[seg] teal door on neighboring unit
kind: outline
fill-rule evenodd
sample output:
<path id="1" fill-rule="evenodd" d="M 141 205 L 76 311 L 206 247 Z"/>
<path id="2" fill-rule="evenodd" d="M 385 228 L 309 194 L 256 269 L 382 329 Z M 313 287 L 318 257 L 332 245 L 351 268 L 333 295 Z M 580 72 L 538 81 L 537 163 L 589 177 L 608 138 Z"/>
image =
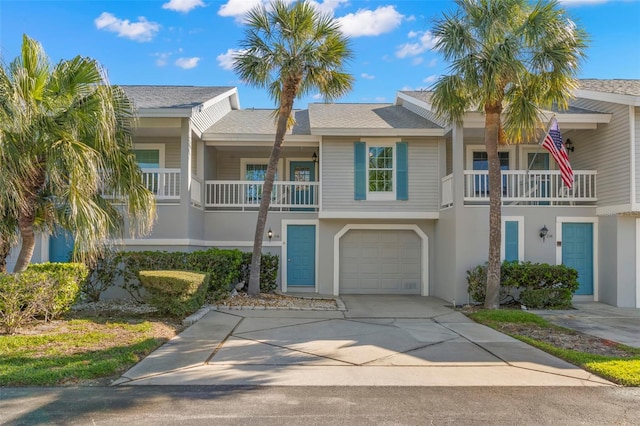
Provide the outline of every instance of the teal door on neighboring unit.
<path id="1" fill-rule="evenodd" d="M 304 206 L 315 204 L 315 198 L 314 189 L 311 185 L 303 184 L 306 182 L 315 182 L 315 163 L 312 161 L 291 161 L 290 166 L 290 180 L 297 183 L 291 187 L 292 193 L 292 204 Z M 291 210 L 313 210 L 311 209 L 296 209 Z"/>
<path id="2" fill-rule="evenodd" d="M 315 286 L 316 230 L 315 225 L 287 225 L 287 286 Z"/>
<path id="3" fill-rule="evenodd" d="M 578 276 L 579 287 L 575 294 L 578 295 L 593 295 L 593 280 L 594 276 L 593 269 L 593 223 L 562 223 L 562 263 L 577 270 Z"/>
<path id="4" fill-rule="evenodd" d="M 68 262 L 70 261 L 74 246 L 73 237 L 68 231 L 64 231 L 60 230 L 55 235 L 51 235 L 49 239 L 49 262 Z"/>

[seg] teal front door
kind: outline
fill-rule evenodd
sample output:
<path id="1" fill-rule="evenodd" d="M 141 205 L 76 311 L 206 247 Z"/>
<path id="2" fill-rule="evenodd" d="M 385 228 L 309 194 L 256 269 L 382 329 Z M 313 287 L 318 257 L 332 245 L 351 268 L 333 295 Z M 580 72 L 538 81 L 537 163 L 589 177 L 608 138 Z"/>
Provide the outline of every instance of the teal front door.
<path id="1" fill-rule="evenodd" d="M 49 262 L 60 262 L 64 263 L 70 261 L 74 246 L 73 237 L 68 231 L 58 231 L 56 235 L 51 235 L 49 239 Z"/>
<path id="2" fill-rule="evenodd" d="M 315 286 L 316 230 L 315 225 L 287 225 L 287 286 Z"/>
<path id="3" fill-rule="evenodd" d="M 579 287 L 575 294 L 578 295 L 593 295 L 593 280 L 594 276 L 593 269 L 593 223 L 562 223 L 562 263 L 577 270 L 578 276 Z"/>
<path id="4" fill-rule="evenodd" d="M 315 163 L 312 161 L 292 161 L 290 164 L 290 180 L 297 183 L 292 185 L 291 192 L 292 204 L 303 206 L 315 204 L 315 199 L 314 188 L 310 185 L 304 183 L 306 182 L 315 182 Z M 294 210 L 313 210 L 311 209 L 301 209 L 295 208 Z"/>

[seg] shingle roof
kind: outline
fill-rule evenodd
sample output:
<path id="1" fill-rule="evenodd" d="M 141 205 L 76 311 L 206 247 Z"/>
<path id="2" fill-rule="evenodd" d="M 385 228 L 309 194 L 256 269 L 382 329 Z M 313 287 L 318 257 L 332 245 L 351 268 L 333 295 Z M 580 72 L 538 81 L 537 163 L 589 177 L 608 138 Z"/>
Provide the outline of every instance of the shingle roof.
<path id="1" fill-rule="evenodd" d="M 309 109 L 311 129 L 328 129 L 439 129 L 442 127 L 400 106 L 389 104 L 310 104 Z"/>
<path id="2" fill-rule="evenodd" d="M 416 99 L 430 104 L 431 103 L 432 91 L 400 91 L 400 93 L 402 93 L 408 96 L 410 96 Z"/>
<path id="3" fill-rule="evenodd" d="M 217 122 L 205 131 L 205 135 L 221 134 L 271 135 L 274 135 L 276 127 L 273 116 L 273 110 L 267 109 L 245 109 L 243 110 L 234 110 L 229 112 Z M 290 135 L 310 135 L 309 120 L 309 110 L 296 110 L 292 112 L 296 122 L 292 129 L 286 133 Z"/>
<path id="4" fill-rule="evenodd" d="M 579 88 L 583 90 L 593 91 L 607 93 L 622 95 L 640 96 L 640 80 L 635 80 L 613 79 L 609 80 L 591 79 L 581 79 Z"/>
<path id="5" fill-rule="evenodd" d="M 190 109 L 222 94 L 233 87 L 204 86 L 166 86 L 144 85 L 121 85 L 127 96 L 133 99 L 135 106 L 139 109 L 161 109 L 165 108 L 184 109 Z"/>

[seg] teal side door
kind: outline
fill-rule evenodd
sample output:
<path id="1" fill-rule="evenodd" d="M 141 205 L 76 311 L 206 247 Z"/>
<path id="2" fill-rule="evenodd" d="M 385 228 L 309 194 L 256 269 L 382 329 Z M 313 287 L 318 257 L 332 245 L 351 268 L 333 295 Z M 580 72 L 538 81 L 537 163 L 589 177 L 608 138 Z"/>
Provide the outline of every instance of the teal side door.
<path id="1" fill-rule="evenodd" d="M 304 184 L 304 182 L 315 182 L 315 163 L 312 161 L 291 161 L 290 166 L 290 181 L 297 183 L 291 187 L 291 200 L 293 204 L 302 206 L 315 204 L 315 199 L 314 189 L 312 186 Z M 292 208 L 293 211 L 310 211 L 314 209 Z"/>
<path id="2" fill-rule="evenodd" d="M 73 236 L 67 231 L 59 230 L 56 235 L 51 235 L 49 239 L 49 261 L 52 262 L 63 262 L 61 263 L 69 262 L 74 248 Z"/>
<path id="3" fill-rule="evenodd" d="M 593 295 L 593 223 L 562 223 L 562 263 L 577 270 L 578 276 L 579 287 L 575 294 L 578 295 Z"/>
<path id="4" fill-rule="evenodd" d="M 315 286 L 316 232 L 315 225 L 287 225 L 287 286 Z"/>

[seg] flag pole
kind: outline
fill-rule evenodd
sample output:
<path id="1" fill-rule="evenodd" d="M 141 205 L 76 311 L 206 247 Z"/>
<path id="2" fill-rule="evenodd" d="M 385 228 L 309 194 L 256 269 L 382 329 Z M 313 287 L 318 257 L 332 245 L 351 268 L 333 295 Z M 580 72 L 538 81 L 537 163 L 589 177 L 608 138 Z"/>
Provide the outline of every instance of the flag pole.
<path id="1" fill-rule="evenodd" d="M 527 168 L 527 175 L 529 174 L 531 167 L 533 164 L 538 154 L 540 148 L 550 129 L 552 124 L 552 120 L 556 117 L 556 113 L 553 113 L 551 118 L 550 118 L 545 131 L 542 136 L 537 145 L 537 149 L 534 153 L 534 155 L 532 159 Z"/>

